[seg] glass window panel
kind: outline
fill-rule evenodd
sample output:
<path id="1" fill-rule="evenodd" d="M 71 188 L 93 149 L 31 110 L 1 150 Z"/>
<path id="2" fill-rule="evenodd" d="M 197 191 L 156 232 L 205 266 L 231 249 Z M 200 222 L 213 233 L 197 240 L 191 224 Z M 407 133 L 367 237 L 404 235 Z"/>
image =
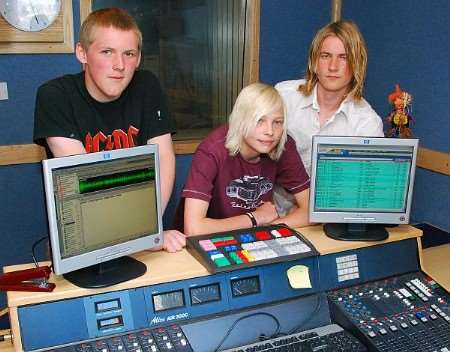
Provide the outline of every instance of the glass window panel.
<path id="1" fill-rule="evenodd" d="M 225 122 L 232 108 L 235 98 L 243 86 L 255 80 L 255 77 L 244 78 L 244 57 L 251 59 L 252 55 L 244 52 L 245 48 L 246 28 L 249 28 L 249 9 L 255 5 L 256 0 L 154 0 L 150 1 L 134 0 L 92 0 L 92 10 L 114 6 L 124 8 L 136 19 L 143 34 L 143 46 L 141 68 L 153 71 L 159 78 L 168 100 L 169 108 L 176 122 L 178 131 L 174 139 L 190 139 L 203 136 L 211 129 Z"/>

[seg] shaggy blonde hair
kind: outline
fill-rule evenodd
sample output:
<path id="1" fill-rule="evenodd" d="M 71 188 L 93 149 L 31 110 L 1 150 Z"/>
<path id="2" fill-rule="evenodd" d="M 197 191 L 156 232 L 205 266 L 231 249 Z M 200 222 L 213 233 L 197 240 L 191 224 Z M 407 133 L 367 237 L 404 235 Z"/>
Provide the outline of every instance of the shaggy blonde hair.
<path id="1" fill-rule="evenodd" d="M 134 18 L 128 14 L 125 10 L 118 8 L 104 8 L 91 12 L 82 24 L 80 31 L 79 41 L 84 50 L 88 50 L 89 47 L 95 39 L 94 35 L 96 27 L 101 27 L 105 28 L 112 27 L 120 30 L 127 31 L 131 30 L 134 31 L 138 39 L 138 49 L 141 50 L 142 46 L 142 34 Z"/>
<path id="2" fill-rule="evenodd" d="M 358 101 L 362 99 L 363 89 L 366 74 L 367 62 L 367 50 L 365 42 L 361 33 L 358 27 L 354 22 L 342 20 L 328 24 L 317 32 L 311 44 L 309 51 L 308 63 L 305 78 L 305 83 L 299 86 L 299 91 L 306 96 L 310 95 L 318 80 L 316 72 L 322 44 L 325 39 L 330 36 L 335 36 L 341 40 L 345 48 L 348 63 L 353 76 L 346 96 Z"/>
<path id="3" fill-rule="evenodd" d="M 284 118 L 282 135 L 278 144 L 268 155 L 273 160 L 278 160 L 282 154 L 287 137 L 287 132 L 286 113 L 282 98 L 274 87 L 263 83 L 254 83 L 243 88 L 237 98 L 232 111 L 229 117 L 229 127 L 226 139 L 225 146 L 231 156 L 235 156 L 240 152 L 241 146 L 244 138 L 250 134 L 256 127 L 258 122 L 263 116 L 279 111 L 283 113 Z"/>

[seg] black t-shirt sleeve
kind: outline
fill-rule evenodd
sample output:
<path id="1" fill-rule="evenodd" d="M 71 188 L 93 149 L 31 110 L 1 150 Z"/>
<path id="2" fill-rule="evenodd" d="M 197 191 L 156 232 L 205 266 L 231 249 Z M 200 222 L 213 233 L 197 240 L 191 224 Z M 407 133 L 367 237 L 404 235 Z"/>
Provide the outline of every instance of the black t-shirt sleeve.
<path id="1" fill-rule="evenodd" d="M 137 83 L 144 93 L 145 96 L 143 100 L 145 114 L 143 130 L 147 139 L 155 137 L 169 133 L 172 134 L 176 132 L 175 122 L 172 118 L 167 105 L 167 100 L 165 95 L 161 88 L 158 78 L 150 71 L 137 71 L 135 75 L 139 77 Z"/>
<path id="2" fill-rule="evenodd" d="M 45 144 L 45 138 L 54 136 L 73 138 L 81 140 L 81 136 L 75 135 L 77 130 L 73 117 L 72 106 L 69 99 L 69 94 L 60 83 L 54 80 L 46 83 L 39 87 L 36 97 L 34 120 L 34 133 L 33 138 L 36 143 L 41 144 Z"/>

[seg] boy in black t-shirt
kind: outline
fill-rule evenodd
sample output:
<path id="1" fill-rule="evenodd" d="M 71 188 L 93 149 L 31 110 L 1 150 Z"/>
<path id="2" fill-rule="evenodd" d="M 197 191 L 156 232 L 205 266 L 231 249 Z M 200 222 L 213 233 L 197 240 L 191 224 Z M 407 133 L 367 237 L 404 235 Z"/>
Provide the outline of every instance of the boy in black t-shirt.
<path id="1" fill-rule="evenodd" d="M 161 177 L 162 209 L 165 209 L 172 191 L 175 175 L 175 156 L 171 136 L 175 129 L 173 122 L 169 117 L 165 101 L 157 78 L 153 73 L 146 71 L 137 71 L 141 57 L 142 35 L 134 19 L 122 9 L 108 8 L 92 12 L 84 22 L 80 30 L 80 40 L 76 45 L 76 57 L 83 65 L 84 71 L 78 74 L 60 77 L 45 83 L 39 88 L 36 99 L 34 137 L 35 142 L 46 146 L 55 157 L 137 146 L 150 143 L 159 145 Z M 165 231 L 164 236 L 164 247 L 169 251 L 179 251 L 185 244 L 184 235 L 176 231 Z"/>

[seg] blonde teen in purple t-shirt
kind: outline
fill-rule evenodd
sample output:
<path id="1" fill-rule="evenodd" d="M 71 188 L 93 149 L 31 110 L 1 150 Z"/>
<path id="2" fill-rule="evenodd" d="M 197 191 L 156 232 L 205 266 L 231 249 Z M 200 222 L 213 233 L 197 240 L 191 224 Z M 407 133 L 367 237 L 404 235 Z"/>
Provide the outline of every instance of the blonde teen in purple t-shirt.
<path id="1" fill-rule="evenodd" d="M 278 223 L 284 223 L 293 228 L 308 225 L 309 177 L 297 152 L 294 140 L 287 136 L 283 101 L 277 91 L 271 86 L 260 83 L 255 83 L 244 88 L 238 96 L 229 119 L 229 124 L 220 127 L 208 135 L 202 142 L 195 153 L 187 180 L 181 196 L 185 198 L 184 215 L 184 230 L 187 235 L 196 235 Z M 274 183 L 285 188 L 296 200 L 298 207 L 284 217 L 279 217 L 272 202 Z"/>

